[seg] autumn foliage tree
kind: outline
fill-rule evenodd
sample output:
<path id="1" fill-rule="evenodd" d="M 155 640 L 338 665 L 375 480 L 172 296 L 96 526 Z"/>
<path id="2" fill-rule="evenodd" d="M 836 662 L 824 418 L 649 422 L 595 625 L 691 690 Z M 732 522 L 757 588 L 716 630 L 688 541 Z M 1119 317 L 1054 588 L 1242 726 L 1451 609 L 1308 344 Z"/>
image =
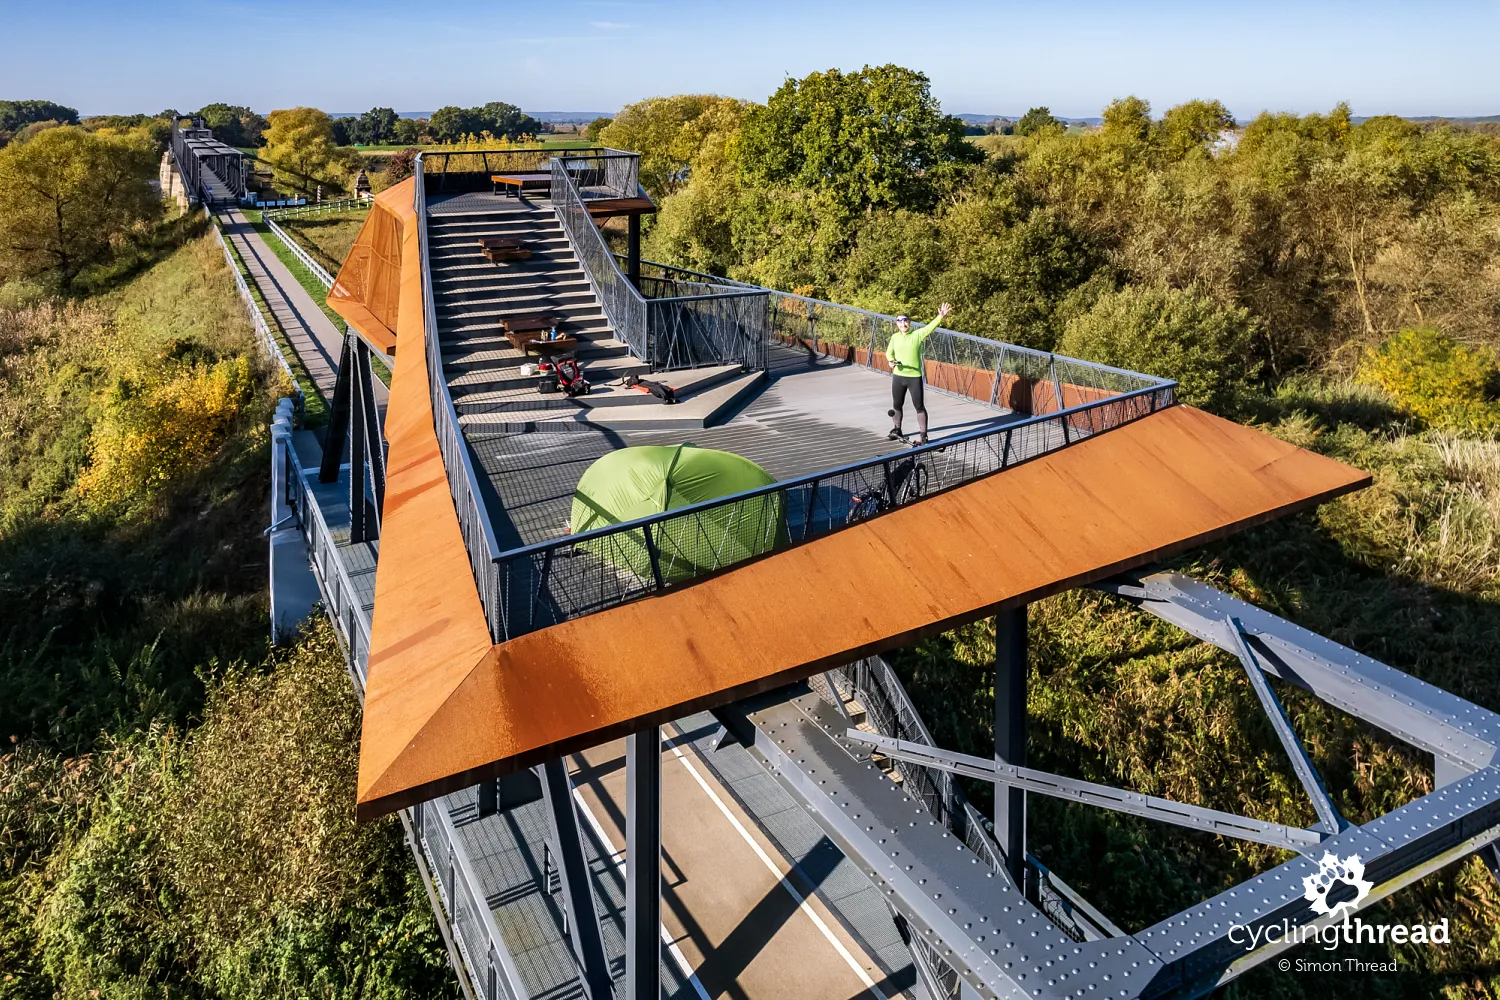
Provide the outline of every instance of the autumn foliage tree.
<path id="1" fill-rule="evenodd" d="M 266 146 L 260 157 L 275 170 L 278 184 L 309 195 L 320 185 L 344 187 L 358 168 L 358 154 L 349 149 L 341 149 L 335 137 L 332 117 L 316 108 L 298 107 L 290 109 L 272 111 L 268 117 L 269 127 L 264 134 Z"/>
<path id="2" fill-rule="evenodd" d="M 134 228 L 159 214 L 162 202 L 150 185 L 158 161 L 155 144 L 145 133 L 103 134 L 75 126 L 59 126 L 0 149 L 0 278 L 40 278 L 67 292 L 84 269 L 108 259 Z"/>

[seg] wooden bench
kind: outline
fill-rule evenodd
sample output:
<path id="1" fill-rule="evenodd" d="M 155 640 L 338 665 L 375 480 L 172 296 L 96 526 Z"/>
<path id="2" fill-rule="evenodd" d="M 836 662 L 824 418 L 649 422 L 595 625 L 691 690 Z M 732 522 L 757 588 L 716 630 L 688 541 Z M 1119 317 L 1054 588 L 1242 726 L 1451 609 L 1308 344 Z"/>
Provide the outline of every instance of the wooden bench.
<path id="1" fill-rule="evenodd" d="M 518 172 L 505 174 L 492 174 L 490 178 L 492 185 L 492 193 L 497 193 L 502 186 L 506 188 L 508 192 L 513 188 L 518 199 L 527 188 L 539 189 L 550 191 L 551 177 L 551 172 Z"/>
<path id="2" fill-rule="evenodd" d="M 525 248 L 518 240 L 496 237 L 487 237 L 479 239 L 478 243 L 482 254 L 492 262 L 497 263 L 512 261 L 520 261 L 530 259 L 532 252 Z"/>

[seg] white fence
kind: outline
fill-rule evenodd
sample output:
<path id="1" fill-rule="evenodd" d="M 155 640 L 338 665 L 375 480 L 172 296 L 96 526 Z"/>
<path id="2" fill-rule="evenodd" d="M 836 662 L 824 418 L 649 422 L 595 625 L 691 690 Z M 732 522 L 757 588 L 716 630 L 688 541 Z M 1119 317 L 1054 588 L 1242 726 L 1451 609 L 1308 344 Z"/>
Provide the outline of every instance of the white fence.
<path id="1" fill-rule="evenodd" d="M 267 215 L 263 215 L 263 220 L 271 231 L 316 278 L 327 288 L 331 288 L 335 279 L 291 237 Z"/>
<path id="2" fill-rule="evenodd" d="M 216 239 L 225 257 L 226 264 L 235 281 L 237 290 L 245 305 L 252 323 L 265 348 L 286 374 L 297 397 L 299 413 L 305 411 L 305 397 L 291 366 L 272 332 L 268 321 L 251 292 L 241 272 L 235 253 L 224 238 L 218 219 L 205 209 L 205 214 L 209 215 Z"/>

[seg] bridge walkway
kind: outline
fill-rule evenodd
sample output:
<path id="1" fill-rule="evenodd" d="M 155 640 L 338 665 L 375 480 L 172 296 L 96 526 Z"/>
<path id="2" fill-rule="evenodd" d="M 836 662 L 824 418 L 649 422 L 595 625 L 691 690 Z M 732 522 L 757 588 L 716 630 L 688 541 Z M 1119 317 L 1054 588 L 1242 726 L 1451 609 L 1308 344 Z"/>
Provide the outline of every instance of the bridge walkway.
<path id="1" fill-rule="evenodd" d="M 343 332 L 323 311 L 317 302 L 297 280 L 236 206 L 218 210 L 225 238 L 231 242 L 284 334 L 325 400 L 331 401 L 338 368 Z M 387 405 L 390 390 L 377 378 L 373 387 L 378 409 L 383 413 Z"/>

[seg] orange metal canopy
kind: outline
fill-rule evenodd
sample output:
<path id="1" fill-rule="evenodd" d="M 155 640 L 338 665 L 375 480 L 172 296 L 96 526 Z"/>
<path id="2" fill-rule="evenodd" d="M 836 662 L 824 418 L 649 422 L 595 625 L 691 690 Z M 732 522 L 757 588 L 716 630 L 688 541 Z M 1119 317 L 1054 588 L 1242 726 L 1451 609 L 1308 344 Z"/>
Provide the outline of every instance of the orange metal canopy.
<path id="1" fill-rule="evenodd" d="M 751 694 L 1141 565 L 1368 485 L 1368 475 L 1256 431 L 1187 407 L 1174 407 L 930 499 L 685 586 L 490 646 L 427 413 L 424 433 L 393 435 L 358 783 L 358 814 L 365 819 L 639 729 Z M 398 356 L 390 413 L 428 405 L 420 327 L 408 333 L 408 295 L 403 294 L 399 335 L 410 347 Z"/>
<path id="2" fill-rule="evenodd" d="M 370 343 L 383 353 L 394 354 L 396 347 L 399 303 L 401 299 L 403 248 L 407 229 L 415 237 L 414 227 L 403 223 L 415 219 L 413 181 L 409 179 L 389 188 L 374 199 L 369 213 L 327 296 L 328 305 Z M 419 259 L 414 238 L 411 247 L 411 260 Z"/>

